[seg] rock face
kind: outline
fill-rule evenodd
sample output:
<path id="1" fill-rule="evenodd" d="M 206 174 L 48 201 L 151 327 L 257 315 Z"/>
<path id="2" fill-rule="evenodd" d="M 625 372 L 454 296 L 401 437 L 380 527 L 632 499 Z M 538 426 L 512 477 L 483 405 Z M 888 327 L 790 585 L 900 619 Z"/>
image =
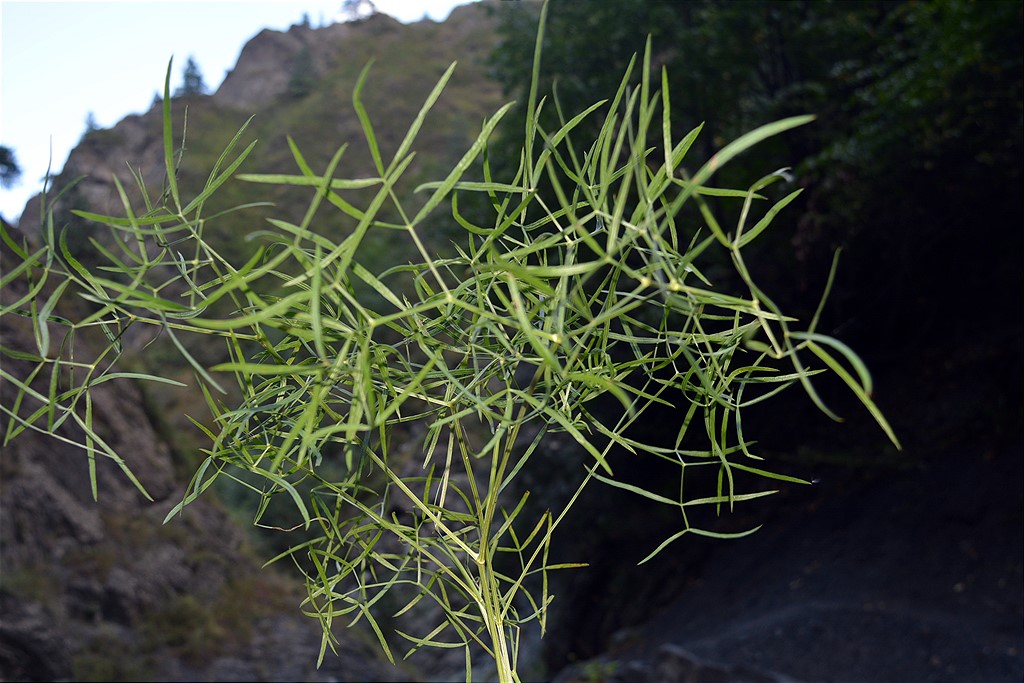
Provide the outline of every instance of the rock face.
<path id="1" fill-rule="evenodd" d="M 399 22 L 387 15 L 377 14 L 357 23 L 339 23 L 316 29 L 296 25 L 286 32 L 264 29 L 244 46 L 236 66 L 226 77 L 214 96 L 219 104 L 249 111 L 256 111 L 286 93 L 295 70 L 307 66 L 299 58 L 305 50 L 309 58 L 308 65 L 315 75 L 322 75 L 347 56 L 360 61 L 365 60 L 365 55 L 347 55 L 343 45 L 357 32 L 378 35 L 405 30 Z"/>
<path id="2" fill-rule="evenodd" d="M 424 676 L 446 681 L 464 662 L 427 661 L 414 670 L 384 662 L 373 634 L 338 626 L 338 656 L 328 651 L 320 669 L 316 668 L 322 633 L 319 623 L 298 609 L 305 593 L 292 572 L 279 574 L 261 567 L 267 552 L 254 552 L 241 528 L 213 496 L 196 501 L 178 518 L 163 525 L 164 516 L 181 498 L 193 467 L 175 463 L 163 412 L 132 382 L 110 382 L 95 390 L 93 409 L 99 434 L 123 455 L 153 500 L 147 500 L 112 460 L 97 458 L 98 501 L 93 499 L 86 453 L 71 442 L 81 439 L 69 425 L 62 428 L 63 441 L 28 430 L 2 447 L 0 477 L 0 680 L 408 680 Z M 296 26 L 285 32 L 264 30 L 246 45 L 236 66 L 215 94 L 173 101 L 176 137 L 188 105 L 190 133 L 211 119 L 244 117 L 285 103 L 295 68 L 305 63 L 316 78 L 334 69 L 356 74 L 373 55 L 355 47 L 354 37 L 392 54 L 409 32 L 433 36 L 423 44 L 447 46 L 435 56 L 442 72 L 450 60 L 447 50 L 471 43 L 482 52 L 493 33 L 479 30 L 487 18 L 478 6 L 458 10 L 447 23 L 404 26 L 384 15 L 318 29 Z M 159 197 L 165 176 L 161 103 L 146 112 L 126 117 L 111 129 L 91 132 L 72 152 L 54 187 L 67 188 L 73 178 L 84 176 L 61 200 L 54 218 L 57 230 L 70 223 L 69 240 L 77 227 L 68 208 L 82 208 L 98 214 L 125 215 L 114 177 L 124 186 L 137 212 L 142 205 L 133 174 L 144 177 L 151 200 Z M 31 350 L 37 347 L 29 319 L 7 314 L 0 319 L 0 338 L 6 348 Z M 33 240 L 38 237 L 41 196 L 29 201 L 19 228 Z M 3 370 L 23 382 L 35 365 L 3 358 Z M 3 306 L 28 291 L 21 282 L 3 286 Z M 17 392 L 12 383 L 0 380 L 0 400 L 9 408 Z M 11 418 L 0 412 L 0 438 L 7 433 Z M 409 96 L 403 105 L 415 112 L 422 102 Z M 14 255 L 3 249 L 4 275 Z M 38 380 L 45 395 L 49 374 L 43 371 Z M 474 86 L 476 92 L 497 92 L 497 86 Z M 25 403 L 18 414 L 29 415 L 35 407 Z M 126 345 L 137 349 L 141 343 L 126 337 Z M 339 85 L 348 101 L 352 88 Z M 476 111 L 465 118 L 477 124 Z"/>
<path id="3" fill-rule="evenodd" d="M 257 111 L 288 91 L 289 84 L 297 69 L 310 68 L 315 76 L 320 76 L 348 61 L 360 70 L 371 55 L 363 49 L 351 49 L 353 36 L 370 37 L 376 46 L 377 55 L 382 56 L 390 51 L 398 51 L 411 33 L 429 32 L 438 26 L 428 19 L 414 24 L 403 25 L 386 14 L 375 14 L 361 20 L 334 24 L 315 29 L 299 25 L 293 26 L 286 32 L 263 30 L 244 46 L 236 66 L 226 77 L 214 96 L 219 104 L 247 111 Z M 451 45 L 470 46 L 474 43 L 488 43 L 493 38 L 492 23 L 481 6 L 488 3 L 479 2 L 455 8 L 444 23 L 445 41 Z M 308 62 L 299 56 L 307 52 Z"/>
<path id="4" fill-rule="evenodd" d="M 239 527 L 213 499 L 201 499 L 165 526 L 162 519 L 181 497 L 185 483 L 176 478 L 170 449 L 151 421 L 138 385 L 112 380 L 92 392 L 96 432 L 124 457 L 153 500 L 149 502 L 110 459 L 97 457 L 98 500 L 93 500 L 86 456 L 72 441 L 81 440 L 70 425 L 59 428 L 60 441 L 28 429 L 3 447 L 0 472 L 0 680 L 329 680 L 333 679 L 402 680 L 409 676 L 380 660 L 371 644 L 356 632 L 342 632 L 339 657 L 328 655 L 320 671 L 315 668 L 320 642 L 320 625 L 297 610 L 302 593 L 261 567 Z M 8 348 L 32 350 L 36 347 L 29 319 L 9 314 L 0 318 L 0 337 Z M 20 381 L 27 381 L 34 364 L 4 359 L 4 371 Z M 0 399 L 8 410 L 14 406 L 16 390 L 10 381 L 0 381 Z M 4 287 L 2 305 L 8 305 L 27 290 L 21 281 Z M 7 434 L 11 418 L 0 416 L 0 433 Z M 27 400 L 18 412 L 24 417 L 36 408 Z M 2 256 L 5 266 L 14 257 L 5 247 Z M 48 379 L 32 384 L 45 393 Z"/>
<path id="5" fill-rule="evenodd" d="M 121 199 L 112 178 L 118 177 L 133 199 L 138 194 L 126 161 L 149 182 L 157 182 L 164 176 L 163 167 L 164 152 L 160 129 L 160 106 L 155 106 L 148 113 L 124 117 L 113 129 L 95 131 L 86 135 L 77 147 L 72 150 L 56 184 L 56 188 L 65 188 L 74 177 L 83 177 L 69 192 L 69 203 L 77 208 L 86 207 L 97 213 L 112 215 L 123 215 L 124 211 Z M 31 232 L 30 226 L 39 226 L 42 195 L 36 195 L 26 204 L 19 226 L 24 230 Z"/>

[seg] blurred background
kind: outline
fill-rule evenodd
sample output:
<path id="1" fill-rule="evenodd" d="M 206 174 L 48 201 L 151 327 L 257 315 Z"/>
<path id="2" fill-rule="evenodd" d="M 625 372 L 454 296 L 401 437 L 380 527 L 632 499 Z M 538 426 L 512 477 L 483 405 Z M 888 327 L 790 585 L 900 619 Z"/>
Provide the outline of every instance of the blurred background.
<path id="1" fill-rule="evenodd" d="M 791 2 L 703 0 L 557 0 L 550 5 L 542 70 L 543 93 L 556 87 L 562 111 L 575 112 L 614 93 L 629 60 L 651 38 L 653 68 L 667 68 L 675 139 L 704 123 L 690 157 L 694 167 L 747 130 L 784 117 L 811 112 L 817 120 L 760 145 L 724 169 L 716 184 L 739 188 L 782 166 L 793 176 L 778 195 L 804 189 L 746 257 L 756 278 L 782 309 L 806 321 L 814 313 L 837 248 L 842 250 L 836 280 L 819 328 L 857 349 L 875 376 L 875 397 L 904 446 L 897 452 L 853 397 L 826 383 L 821 394 L 846 422 L 830 422 L 797 390 L 745 417 L 745 430 L 776 469 L 816 483 L 790 486 L 717 522 L 722 530 L 765 523 L 758 533 L 740 540 L 683 539 L 640 569 L 635 564 L 677 529 L 677 520 L 639 498 L 593 486 L 556 539 L 564 559 L 591 563 L 559 578 L 547 636 L 523 652 L 529 680 L 1018 681 L 1024 678 L 1024 613 L 1021 361 L 1022 227 L 1022 2 L 956 0 Z M 3 3 L 2 213 L 11 230 L 33 239 L 40 227 L 38 133 L 13 135 L 16 117 L 42 119 L 51 107 L 67 116 L 49 134 L 74 141 L 52 188 L 87 174 L 56 206 L 55 217 L 84 251 L 98 229 L 69 210 L 119 211 L 113 174 L 129 181 L 126 160 L 158 185 L 163 157 L 158 94 L 170 52 L 176 122 L 188 107 L 188 141 L 180 182 L 199 188 L 227 140 L 254 113 L 246 138 L 261 141 L 242 170 L 291 172 L 286 136 L 291 135 L 314 168 L 322 167 L 341 143 L 362 140 L 350 98 L 359 71 L 375 58 L 364 98 L 384 149 L 394 148 L 431 87 L 452 60 L 460 65 L 422 133 L 406 190 L 450 167 L 473 140 L 482 120 L 509 99 L 526 100 L 540 3 L 482 2 L 397 8 L 364 2 L 327 3 L 225 3 L 252 22 L 221 57 L 203 56 L 217 40 L 198 29 L 225 26 L 214 3 L 174 3 L 189 25 L 159 40 L 118 22 L 151 3 L 74 3 L 85 18 L 99 16 L 118 39 L 84 30 L 89 42 L 43 42 L 65 65 L 32 72 L 34 60 L 14 39 L 48 34 L 43 19 L 13 21 L 28 3 Z M 189 393 L 134 387 L 111 392 L 104 407 L 109 438 L 132 451 L 158 504 L 144 504 L 116 470 L 103 473 L 100 501 L 92 504 L 82 455 L 27 434 L 5 446 L 0 468 L 0 678 L 7 680 L 407 680 L 458 680 L 463 656 L 425 655 L 396 669 L 381 660 L 360 628 L 342 632 L 341 654 L 315 670 L 319 624 L 296 613 L 303 586 L 259 565 L 283 542 L 251 529 L 248 502 L 238 491 L 219 490 L 177 525 L 159 524 L 199 463 L 200 434 L 181 416 L 197 398 Z M 296 221 L 307 196 L 280 192 L 272 209 L 225 216 L 211 233 L 233 257 L 247 259 L 245 236 L 270 215 Z M 542 505 L 557 498 L 578 475 L 570 445 L 552 440 L 523 479 Z M 117 66 L 95 66 L 75 80 L 100 93 L 139 92 L 132 104 L 108 112 L 81 93 L 62 103 L 59 74 L 110 42 L 121 47 Z M 499 128 L 489 155 L 498 172 L 512 177 L 523 113 L 520 108 Z M 138 356 L 187 381 L 190 373 L 157 344 Z M 442 253 L 456 234 L 445 215 L 431 217 L 430 247 Z M 345 157 L 350 178 L 372 171 L 369 152 L 355 143 Z M 382 241 L 364 264 L 372 270 L 402 258 L 401 247 Z M 253 200 L 243 183 L 229 183 L 215 200 L 225 207 Z M 34 343 L 8 316 L 0 320 L 5 347 Z M 628 476 L 650 487 L 665 475 L 656 465 L 637 464 Z M 341 217 L 324 216 L 321 231 L 342 230 Z M 29 73 L 37 90 L 11 89 Z M 150 58 L 144 75 L 121 70 Z M 726 269 L 707 268 L 729 286 Z M 672 415 L 657 420 L 673 435 Z"/>

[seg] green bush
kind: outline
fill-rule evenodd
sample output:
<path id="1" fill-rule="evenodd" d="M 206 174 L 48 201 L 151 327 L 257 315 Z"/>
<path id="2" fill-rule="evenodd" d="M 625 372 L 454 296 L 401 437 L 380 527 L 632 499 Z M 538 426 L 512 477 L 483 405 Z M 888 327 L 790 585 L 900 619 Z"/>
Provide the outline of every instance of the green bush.
<path id="1" fill-rule="evenodd" d="M 694 508 L 723 509 L 773 493 L 772 481 L 800 481 L 768 470 L 743 431 L 742 410 L 798 383 L 826 414 L 811 380 L 820 372 L 838 375 L 898 445 L 871 399 L 871 377 L 852 349 L 815 331 L 818 315 L 799 329 L 752 280 L 742 254 L 798 192 L 762 209 L 761 189 L 787 178 L 785 171 L 772 172 L 741 191 L 708 185 L 719 168 L 756 144 L 812 120 L 804 115 L 765 125 L 728 144 L 690 174 L 682 164 L 701 128 L 673 140 L 666 73 L 653 83 L 647 48 L 638 88 L 629 87 L 632 63 L 612 98 L 560 119 L 554 131 L 538 125 L 540 109 L 559 105 L 538 95 L 539 39 L 519 167 L 514 179 L 493 178 L 487 154 L 489 138 L 511 104 L 494 113 L 455 168 L 408 199 L 393 190 L 411 160 L 416 137 L 455 67 L 443 74 L 390 161 L 383 158 L 360 93 L 368 71 L 364 70 L 353 98 L 377 171 L 371 178 L 336 178 L 345 145 L 317 172 L 292 142 L 296 175 L 240 173 L 235 180 L 312 193 L 307 213 L 299 224 L 273 219 L 252 237 L 254 252 L 245 263 L 230 262 L 203 233 L 220 217 L 204 215 L 205 202 L 234 176 L 253 145 L 234 156 L 243 131 L 230 142 L 194 199 L 183 198 L 176 183 L 168 72 L 163 103 L 167 179 L 163 200 L 138 209 L 125 198 L 125 218 L 76 213 L 109 228 L 112 240 L 93 245 L 107 259 L 100 269 L 83 268 L 50 217 L 38 250 L 3 237 L 22 260 L 2 281 L 28 280 L 29 292 L 4 306 L 1 314 L 27 316 L 36 324 L 37 349 L 2 349 L 6 355 L 36 364 L 28 379 L 0 372 L 17 389 L 5 441 L 30 428 L 52 433 L 65 422 L 79 424 L 86 456 L 113 458 L 145 494 L 129 465 L 92 430 L 91 388 L 110 380 L 172 381 L 116 369 L 126 328 L 157 327 L 191 366 L 211 415 L 193 418 L 210 440 L 203 461 L 169 520 L 221 478 L 233 479 L 257 495 L 256 523 L 283 529 L 286 515 L 306 536 L 273 559 L 293 561 L 309 588 L 304 611 L 323 623 L 322 659 L 336 620 L 368 621 L 390 659 L 396 642 L 389 624 L 412 652 L 422 647 L 465 648 L 468 678 L 474 652 L 492 659 L 500 681 L 515 681 L 520 628 L 545 628 L 549 572 L 579 565 L 549 563 L 552 534 L 585 486 L 596 479 L 679 510 L 681 527 L 646 558 L 686 534 L 725 536 L 690 524 Z M 569 435 L 583 455 L 584 483 L 557 508 L 526 520 L 528 492 L 513 499 L 506 492 L 550 431 Z M 678 496 L 670 497 L 621 481 L 608 462 L 614 450 L 671 462 L 678 472 Z M 364 249 L 375 234 L 410 244 L 418 258 L 375 272 L 364 266 Z M 462 233 L 451 255 L 440 257 L 425 249 L 421 231 L 443 206 Z M 679 414 L 674 445 L 642 439 L 647 410 L 667 406 Z M 742 291 L 718 290 L 700 265 L 713 254 L 734 266 Z M 107 337 L 104 350 L 91 360 L 72 353 L 74 337 L 98 329 Z M 189 346 L 212 338 L 224 340 L 228 360 L 207 366 Z M 337 211 L 350 227 L 341 240 L 315 230 L 323 211 Z M 93 304 L 92 311 L 73 320 L 62 317 L 60 300 L 72 292 Z M 708 198 L 739 203 L 737 225 L 719 225 Z M 403 616 L 424 607 L 437 625 L 414 633 L 402 630 Z M 476 193 L 491 212 L 487 223 L 459 212 L 459 202 Z M 581 148 L 571 137 L 582 120 L 601 120 L 597 137 Z M 683 493 L 688 474 L 713 470 L 711 490 Z M 707 226 L 701 229 L 676 221 L 683 206 L 696 206 Z M 543 180 L 558 202 L 543 201 L 536 190 Z M 63 372 L 73 384 L 42 381 Z M 274 504 L 274 523 L 263 519 Z"/>

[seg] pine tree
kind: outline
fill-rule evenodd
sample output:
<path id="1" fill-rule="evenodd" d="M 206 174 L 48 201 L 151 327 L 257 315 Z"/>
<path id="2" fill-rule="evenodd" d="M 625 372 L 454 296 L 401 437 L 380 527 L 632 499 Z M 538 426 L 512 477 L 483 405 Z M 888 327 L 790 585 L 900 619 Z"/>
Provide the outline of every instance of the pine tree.
<path id="1" fill-rule="evenodd" d="M 22 173 L 21 168 L 18 163 L 13 149 L 5 145 L 0 145 L 0 184 L 3 188 L 8 189 L 16 185 Z"/>
<path id="2" fill-rule="evenodd" d="M 316 79 L 313 68 L 313 62 L 311 54 L 308 48 L 304 47 L 297 55 L 293 64 L 287 91 L 289 96 L 297 99 L 305 96 L 311 92 L 316 83 Z"/>
<path id="3" fill-rule="evenodd" d="M 377 9 L 372 0 L 343 0 L 341 9 L 341 13 L 345 21 L 354 21 L 367 18 L 377 13 Z"/>
<path id="4" fill-rule="evenodd" d="M 183 73 L 183 85 L 175 92 L 175 96 L 188 96 L 205 94 L 207 89 L 198 65 L 191 55 L 187 61 Z"/>

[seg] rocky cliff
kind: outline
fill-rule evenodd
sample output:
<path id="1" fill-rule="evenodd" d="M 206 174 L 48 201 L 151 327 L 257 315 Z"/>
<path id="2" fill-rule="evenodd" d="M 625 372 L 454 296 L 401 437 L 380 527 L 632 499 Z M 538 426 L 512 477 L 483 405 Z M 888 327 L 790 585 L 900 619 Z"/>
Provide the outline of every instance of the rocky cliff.
<path id="1" fill-rule="evenodd" d="M 202 499 L 165 525 L 161 521 L 182 495 L 184 482 L 175 473 L 171 450 L 155 425 L 139 387 L 130 382 L 108 382 L 93 392 L 97 432 L 124 457 L 154 500 L 148 501 L 110 459 L 97 458 L 98 500 L 93 500 L 86 456 L 74 443 L 82 440 L 70 425 L 62 427 L 55 439 L 28 430 L 3 447 L 0 472 L 0 680 L 404 680 L 410 675 L 382 661 L 375 646 L 357 630 L 341 632 L 340 656 L 328 657 L 320 671 L 315 668 L 321 633 L 319 623 L 298 612 L 303 592 L 293 581 L 263 567 L 237 523 L 213 497 Z M 10 315 L 0 317 L 0 338 L 9 349 L 34 349 L 35 343 L 29 319 Z M 19 381 L 28 381 L 33 364 L 5 359 L 3 371 Z M 8 305 L 27 289 L 22 281 L 3 288 L 1 305 Z M 16 391 L 10 381 L 0 381 L 0 401 L 12 408 Z M 0 419 L 0 433 L 6 434 L 11 422 L 5 413 Z M 0 259 L 6 267 L 14 257 L 5 246 Z M 25 415 L 36 407 L 26 402 L 19 413 Z M 48 379 L 35 382 L 45 394 Z M 17 229 L 3 226 L 17 238 Z"/>
<path id="2" fill-rule="evenodd" d="M 0 479 L 0 680 L 409 680 L 421 674 L 385 662 L 374 639 L 359 629 L 339 628 L 339 655 L 328 653 L 320 670 L 315 669 L 322 638 L 320 624 L 299 611 L 305 592 L 293 576 L 260 567 L 267 553 L 255 552 L 240 522 L 212 495 L 198 501 L 165 525 L 164 516 L 180 499 L 191 472 L 167 443 L 172 437 L 160 404 L 133 382 L 109 382 L 93 393 L 97 430 L 126 460 L 154 500 L 146 500 L 111 460 L 97 461 L 98 500 L 93 500 L 86 457 L 69 426 L 62 427 L 63 441 L 28 430 L 3 447 Z M 235 126 L 253 112 L 281 123 L 314 99 L 327 108 L 350 102 L 353 77 L 369 59 L 393 60 L 405 45 L 418 45 L 429 57 L 415 56 L 435 78 L 457 54 L 482 56 L 493 33 L 488 17 L 477 7 L 459 8 L 444 25 L 428 21 L 406 27 L 382 14 L 354 24 L 261 32 L 246 45 L 235 68 L 215 94 L 174 103 L 176 124 L 190 108 L 186 160 L 203 150 L 204 135 L 222 132 L 203 122 L 230 120 L 214 145 L 224 144 Z M 160 194 L 164 176 L 161 107 L 127 117 L 111 129 L 90 132 L 72 152 L 54 187 L 62 189 L 78 176 L 85 176 L 62 200 L 56 227 L 89 228 L 68 213 L 69 208 L 124 215 L 114 176 L 128 188 L 133 202 L 142 202 L 131 173 L 144 177 L 152 200 Z M 0 340 L 10 349 L 35 349 L 30 320 L 7 314 L 0 318 Z M 320 92 L 304 100 L 288 95 L 298 56 L 303 55 Z M 17 239 L 38 237 L 41 196 L 28 202 L 20 228 L 4 226 Z M 402 89 L 390 81 L 412 75 L 384 64 L 380 97 Z M 483 97 L 473 102 L 472 119 L 496 102 L 497 88 L 478 87 Z M 34 365 L 5 359 L 3 371 L 24 382 Z M 396 111 L 410 121 L 423 100 L 402 97 Z M 3 306 L 28 290 L 19 281 L 3 286 Z M 337 145 L 359 127 L 354 116 L 343 117 Z M 10 381 L 0 381 L 0 401 L 12 407 L 16 392 Z M 14 257 L 5 245 L 0 264 L 6 274 Z M 466 78 L 479 78 L 481 66 L 469 61 Z M 425 79 L 410 90 L 428 92 L 433 83 Z M 0 434 L 6 434 L 11 420 L 0 414 Z M 266 136 L 279 143 L 292 128 Z M 186 182 L 193 166 L 181 169 Z"/>

